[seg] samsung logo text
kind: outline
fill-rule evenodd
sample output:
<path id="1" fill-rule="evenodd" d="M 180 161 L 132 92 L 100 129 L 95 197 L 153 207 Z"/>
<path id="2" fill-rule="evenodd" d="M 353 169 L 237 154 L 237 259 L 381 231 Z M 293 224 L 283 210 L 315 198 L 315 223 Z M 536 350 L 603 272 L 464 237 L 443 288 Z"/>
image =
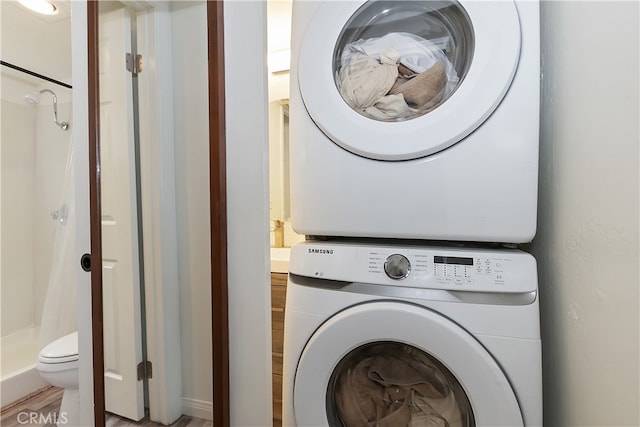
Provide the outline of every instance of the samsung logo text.
<path id="1" fill-rule="evenodd" d="M 317 254 L 326 254 L 331 255 L 335 252 L 334 251 L 333 249 L 325 249 L 309 248 L 308 251 L 308 253 Z"/>

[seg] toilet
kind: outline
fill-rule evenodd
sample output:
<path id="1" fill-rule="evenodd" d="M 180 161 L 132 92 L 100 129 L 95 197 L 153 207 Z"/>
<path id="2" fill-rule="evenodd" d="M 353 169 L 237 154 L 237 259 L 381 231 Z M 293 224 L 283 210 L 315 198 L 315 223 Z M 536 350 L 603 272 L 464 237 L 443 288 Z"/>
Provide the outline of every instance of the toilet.
<path id="1" fill-rule="evenodd" d="M 79 373 L 78 336 L 77 332 L 73 332 L 54 341 L 44 347 L 39 354 L 38 360 L 36 366 L 42 378 L 50 384 L 64 389 L 62 401 L 57 420 L 59 425 L 70 426 L 78 426 L 80 418 L 79 385 Z"/>

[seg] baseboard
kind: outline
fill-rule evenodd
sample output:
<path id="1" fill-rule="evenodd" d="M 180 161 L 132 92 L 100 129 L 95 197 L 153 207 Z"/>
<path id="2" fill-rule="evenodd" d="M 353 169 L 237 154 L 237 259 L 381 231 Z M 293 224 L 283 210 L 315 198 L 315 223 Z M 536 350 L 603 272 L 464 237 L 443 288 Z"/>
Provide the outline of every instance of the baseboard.
<path id="1" fill-rule="evenodd" d="M 208 420 L 213 420 L 213 403 L 211 402 L 187 398 L 183 398 L 182 401 L 183 414 L 193 417 Z"/>

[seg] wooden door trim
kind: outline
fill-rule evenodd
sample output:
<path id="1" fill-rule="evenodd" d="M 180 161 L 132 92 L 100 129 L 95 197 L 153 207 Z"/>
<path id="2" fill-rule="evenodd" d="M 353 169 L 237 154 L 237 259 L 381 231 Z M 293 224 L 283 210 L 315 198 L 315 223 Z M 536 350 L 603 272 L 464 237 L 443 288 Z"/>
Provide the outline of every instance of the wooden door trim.
<path id="1" fill-rule="evenodd" d="M 102 254 L 101 221 L 100 152 L 99 59 L 99 12 L 98 1 L 92 0 L 87 2 L 87 17 L 88 71 L 88 119 L 89 183 L 91 267 L 91 299 L 92 341 L 94 416 L 94 426 L 105 426 L 104 357 L 103 332 Z"/>
<path id="2" fill-rule="evenodd" d="M 226 167 L 225 110 L 225 95 L 223 1 L 207 1 L 209 105 L 210 186 L 211 262 L 212 284 L 212 329 L 213 367 L 213 427 L 228 427 L 230 423 L 229 388 L 229 341 L 228 316 L 227 230 Z"/>

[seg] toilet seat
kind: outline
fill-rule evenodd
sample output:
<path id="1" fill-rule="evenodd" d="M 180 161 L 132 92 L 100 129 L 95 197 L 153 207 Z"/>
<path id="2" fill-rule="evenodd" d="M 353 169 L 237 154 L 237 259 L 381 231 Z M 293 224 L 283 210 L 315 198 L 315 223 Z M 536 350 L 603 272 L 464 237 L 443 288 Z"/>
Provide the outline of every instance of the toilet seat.
<path id="1" fill-rule="evenodd" d="M 39 354 L 38 361 L 42 364 L 69 364 L 75 362 L 76 366 L 79 358 L 78 353 L 78 336 L 77 332 L 73 332 L 54 341 L 44 347 Z"/>

